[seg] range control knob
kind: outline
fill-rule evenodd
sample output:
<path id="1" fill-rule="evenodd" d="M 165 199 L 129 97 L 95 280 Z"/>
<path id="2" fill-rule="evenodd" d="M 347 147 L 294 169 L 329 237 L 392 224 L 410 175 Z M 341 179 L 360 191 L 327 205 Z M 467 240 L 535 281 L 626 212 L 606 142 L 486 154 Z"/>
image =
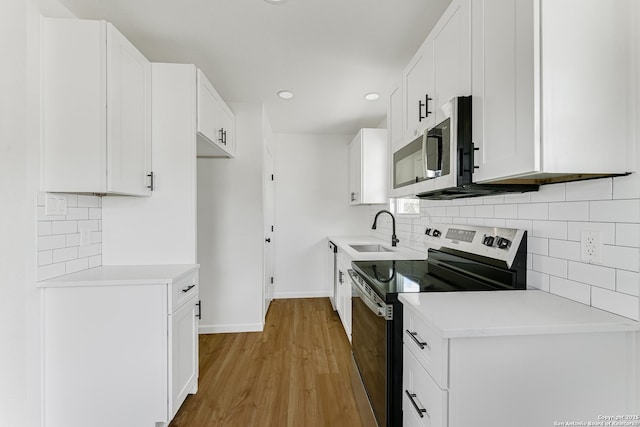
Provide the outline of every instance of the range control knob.
<path id="1" fill-rule="evenodd" d="M 485 235 L 482 242 L 485 246 L 493 247 L 495 239 L 494 236 L 489 235 Z"/>
<path id="2" fill-rule="evenodd" d="M 510 247 L 511 241 L 505 238 L 500 237 L 499 239 L 498 237 L 497 244 L 498 248 L 502 249 L 506 249 Z"/>
<path id="3" fill-rule="evenodd" d="M 436 229 L 434 229 L 432 233 L 432 236 L 437 238 L 441 236 L 441 231 L 440 231 Z"/>
<path id="4" fill-rule="evenodd" d="M 433 228 L 426 228 L 425 233 L 427 235 L 431 235 L 432 229 Z"/>

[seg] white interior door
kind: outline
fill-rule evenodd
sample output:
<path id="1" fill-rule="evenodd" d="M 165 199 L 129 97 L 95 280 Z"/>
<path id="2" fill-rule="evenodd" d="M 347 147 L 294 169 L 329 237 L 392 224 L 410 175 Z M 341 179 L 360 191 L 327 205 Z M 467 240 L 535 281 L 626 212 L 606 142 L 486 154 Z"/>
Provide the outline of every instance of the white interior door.
<path id="1" fill-rule="evenodd" d="M 263 289 L 264 301 L 263 318 L 265 317 L 274 293 L 274 248 L 273 236 L 274 234 L 274 190 L 273 157 L 267 145 L 265 143 L 264 166 L 264 171 L 265 175 L 264 180 L 264 235 L 265 239 L 264 256 L 264 284 Z"/>

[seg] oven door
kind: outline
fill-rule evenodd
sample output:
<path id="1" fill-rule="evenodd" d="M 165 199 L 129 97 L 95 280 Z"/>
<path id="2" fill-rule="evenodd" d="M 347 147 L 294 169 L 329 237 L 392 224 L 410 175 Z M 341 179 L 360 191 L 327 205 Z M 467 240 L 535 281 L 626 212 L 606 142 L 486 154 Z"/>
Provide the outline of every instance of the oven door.
<path id="1" fill-rule="evenodd" d="M 365 284 L 353 270 L 349 270 L 353 290 L 352 305 L 352 346 L 353 356 L 366 391 L 378 425 L 382 427 L 387 425 L 387 330 L 388 306 Z"/>

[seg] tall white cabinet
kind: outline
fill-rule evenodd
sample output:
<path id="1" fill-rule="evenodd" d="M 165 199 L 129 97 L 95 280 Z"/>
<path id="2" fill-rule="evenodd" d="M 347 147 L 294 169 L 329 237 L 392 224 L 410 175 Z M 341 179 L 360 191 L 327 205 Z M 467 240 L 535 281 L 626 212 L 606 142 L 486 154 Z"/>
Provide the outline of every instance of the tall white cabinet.
<path id="1" fill-rule="evenodd" d="M 147 196 L 151 194 L 153 178 L 151 167 L 151 64 L 112 24 L 102 21 L 43 18 L 42 23 L 42 190 L 50 192 L 96 193 Z"/>

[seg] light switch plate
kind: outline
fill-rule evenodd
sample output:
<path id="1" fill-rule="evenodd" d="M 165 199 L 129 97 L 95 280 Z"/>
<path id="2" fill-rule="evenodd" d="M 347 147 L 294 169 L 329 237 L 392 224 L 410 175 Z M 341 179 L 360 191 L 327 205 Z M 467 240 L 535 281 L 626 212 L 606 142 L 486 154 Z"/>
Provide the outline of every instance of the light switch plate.
<path id="1" fill-rule="evenodd" d="M 67 200 L 66 196 L 62 194 L 46 193 L 45 196 L 45 215 L 50 216 L 63 216 L 67 214 Z"/>

